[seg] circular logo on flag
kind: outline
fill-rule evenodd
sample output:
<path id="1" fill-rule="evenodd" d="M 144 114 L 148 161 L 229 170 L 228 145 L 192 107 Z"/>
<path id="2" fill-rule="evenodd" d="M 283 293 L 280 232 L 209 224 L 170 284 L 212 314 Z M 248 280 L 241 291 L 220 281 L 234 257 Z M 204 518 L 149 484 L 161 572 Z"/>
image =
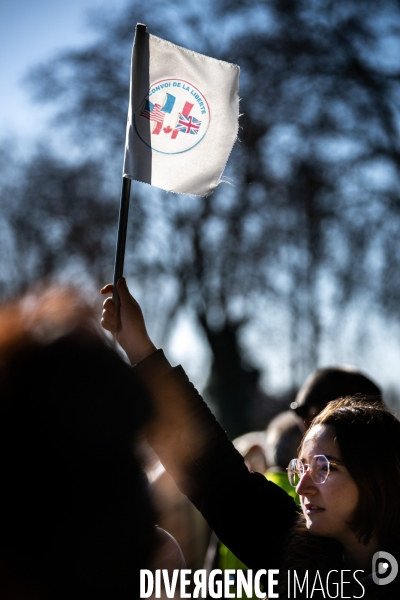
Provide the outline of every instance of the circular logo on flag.
<path id="1" fill-rule="evenodd" d="M 163 79 L 152 84 L 146 97 L 134 115 L 134 126 L 137 134 L 143 143 L 160 153 L 171 154 L 186 152 L 195 146 L 205 137 L 210 121 L 210 112 L 208 104 L 202 93 L 189 82 L 179 79 Z"/>

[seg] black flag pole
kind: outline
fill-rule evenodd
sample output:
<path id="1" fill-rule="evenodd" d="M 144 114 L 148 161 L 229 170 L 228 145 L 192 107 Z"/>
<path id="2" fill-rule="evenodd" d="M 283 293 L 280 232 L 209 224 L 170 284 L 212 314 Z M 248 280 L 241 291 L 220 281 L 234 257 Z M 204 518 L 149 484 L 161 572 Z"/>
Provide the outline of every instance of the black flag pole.
<path id="1" fill-rule="evenodd" d="M 123 274 L 127 231 L 131 185 L 131 179 L 123 176 L 122 183 L 118 229 L 114 268 L 113 289 L 113 301 L 118 312 L 120 301 L 116 288 L 117 281 L 121 278 Z M 142 85 L 141 79 L 148 77 L 148 59 L 146 52 L 145 36 L 147 27 L 143 24 L 138 23 L 136 27 L 134 45 L 134 50 L 132 54 L 131 77 L 130 104 L 129 111 L 134 111 L 132 105 L 137 90 L 138 92 Z M 131 124 L 134 115 L 129 114 Z"/>
<path id="2" fill-rule="evenodd" d="M 116 288 L 117 281 L 121 278 L 123 274 L 126 240 L 127 229 L 129 210 L 131 183 L 131 179 L 123 177 L 122 180 L 122 185 L 120 205 L 118 229 L 116 249 L 114 269 L 113 290 L 113 300 L 117 311 L 119 310 L 120 300 Z"/>

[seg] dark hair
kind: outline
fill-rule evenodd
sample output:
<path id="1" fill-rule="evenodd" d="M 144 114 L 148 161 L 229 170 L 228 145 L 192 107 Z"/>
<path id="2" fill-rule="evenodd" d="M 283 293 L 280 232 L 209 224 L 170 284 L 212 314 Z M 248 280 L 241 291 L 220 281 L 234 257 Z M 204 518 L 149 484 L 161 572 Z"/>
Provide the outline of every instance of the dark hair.
<path id="1" fill-rule="evenodd" d="M 376 398 L 357 395 L 330 402 L 322 412 L 313 420 L 312 425 L 330 425 L 334 427 L 337 441 L 345 464 L 359 488 L 359 502 L 351 526 L 360 542 L 367 544 L 375 535 L 384 550 L 390 551 L 394 542 L 398 544 L 400 529 L 400 421 L 381 403 L 376 401 Z"/>
<path id="2" fill-rule="evenodd" d="M 319 369 L 312 373 L 303 384 L 298 392 L 294 402 L 292 402 L 291 407 L 301 418 L 305 419 L 308 415 L 310 410 L 314 417 L 326 406 L 328 402 L 344 397 L 360 394 L 364 397 L 369 397 L 373 396 L 380 400 L 382 393 L 378 386 L 368 377 L 356 369 L 350 366 L 340 366 Z"/>
<path id="3" fill-rule="evenodd" d="M 288 410 L 280 413 L 272 419 L 267 428 L 265 434 L 265 453 L 267 461 L 269 467 L 278 467 L 284 472 L 290 460 L 296 455 L 297 449 L 302 438 L 302 432 L 299 425 L 299 421 L 293 411 Z"/>
<path id="4" fill-rule="evenodd" d="M 132 371 L 117 353 L 107 345 L 105 337 L 95 325 L 90 310 L 75 290 L 52 290 L 24 298 L 0 309 L 0 452 L 2 463 L 2 511 L 0 519 L 0 570 L 19 583 L 24 582 L 32 590 L 45 588 L 51 597 L 73 597 L 77 589 L 86 591 L 86 597 L 99 597 L 101 590 L 120 598 L 133 597 L 138 588 L 138 569 L 148 566 L 153 549 L 154 531 L 154 514 L 149 499 L 145 477 L 133 452 L 134 435 L 150 415 L 145 393 Z"/>

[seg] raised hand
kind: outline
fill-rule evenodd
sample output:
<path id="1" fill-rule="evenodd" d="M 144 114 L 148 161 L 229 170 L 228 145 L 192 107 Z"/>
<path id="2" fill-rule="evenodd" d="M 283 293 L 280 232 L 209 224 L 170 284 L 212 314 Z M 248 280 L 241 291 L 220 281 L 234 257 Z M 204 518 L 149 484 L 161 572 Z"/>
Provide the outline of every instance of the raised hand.
<path id="1" fill-rule="evenodd" d="M 120 307 L 118 315 L 111 297 L 105 300 L 103 304 L 103 310 L 101 322 L 102 327 L 113 334 L 116 340 L 125 351 L 132 365 L 136 364 L 145 358 L 156 350 L 156 348 L 148 335 L 142 311 L 137 301 L 133 298 L 128 289 L 125 278 L 120 278 L 117 283 L 117 290 L 120 300 Z M 113 293 L 113 284 L 107 284 L 99 292 L 104 295 Z"/>

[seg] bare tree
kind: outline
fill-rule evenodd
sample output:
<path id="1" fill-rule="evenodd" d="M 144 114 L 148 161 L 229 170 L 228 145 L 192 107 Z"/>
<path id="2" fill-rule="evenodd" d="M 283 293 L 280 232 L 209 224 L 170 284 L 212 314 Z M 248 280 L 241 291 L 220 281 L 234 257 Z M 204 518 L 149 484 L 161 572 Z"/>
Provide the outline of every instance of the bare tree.
<path id="1" fill-rule="evenodd" d="M 328 301 L 336 312 L 371 286 L 371 270 L 387 282 L 392 271 L 376 267 L 370 257 L 376 243 L 375 233 L 384 222 L 394 228 L 398 218 L 399 110 L 399 72 L 388 40 L 397 43 L 400 20 L 399 3 L 346 0 L 306 2 L 301 0 L 228 0 L 196 6 L 178 1 L 172 6 L 153 0 L 149 31 L 191 48 L 241 65 L 242 127 L 228 170 L 236 186 L 221 186 L 210 199 L 201 200 L 163 194 L 139 185 L 132 206 L 126 272 L 166 290 L 163 309 L 169 324 L 184 306 L 190 306 L 209 341 L 214 357 L 210 388 L 221 399 L 220 389 L 229 390 L 228 401 L 223 400 L 225 416 L 236 403 L 240 407 L 229 431 L 234 436 L 249 427 L 249 406 L 257 388 L 258 370 L 250 365 L 246 368 L 239 336 L 247 323 L 263 319 L 252 310 L 256 297 L 283 304 L 292 321 L 291 342 L 292 385 L 298 383 L 318 364 L 320 344 L 327 327 L 322 314 Z M 49 101 L 59 108 L 56 120 L 73 134 L 82 151 L 97 157 L 91 173 L 99 169 L 106 185 L 104 193 L 89 195 L 89 211 L 96 216 L 102 242 L 93 255 L 93 237 L 73 237 L 69 249 L 66 234 L 63 249 L 87 261 L 93 274 L 103 280 L 111 244 L 110 210 L 116 211 L 109 190 L 118 190 L 128 93 L 129 59 L 135 21 L 146 21 L 146 11 L 129 2 L 119 16 L 94 20 L 99 39 L 86 48 L 65 52 L 34 71 L 29 80 L 38 101 Z M 30 248 L 46 246 L 43 263 L 48 273 L 64 264 L 63 252 L 41 236 L 39 227 L 27 236 Z M 79 205 L 84 202 L 79 181 L 89 172 L 77 165 L 72 179 L 77 187 L 69 192 Z M 398 264 L 393 234 L 378 244 L 383 257 L 391 256 L 393 266 Z M 73 232 L 86 228 L 77 213 L 58 215 L 62 222 L 74 221 Z M 55 197 L 68 187 L 62 169 L 53 181 Z M 386 171 L 384 186 L 368 187 L 371 171 L 378 178 L 384 164 Z M 39 180 L 35 187 L 51 215 L 52 193 L 41 193 Z M 25 218 L 15 211 L 13 226 L 21 229 Z M 328 298 L 323 285 L 329 280 L 335 293 Z M 232 353 L 229 370 L 226 363 L 227 341 Z M 32 224 L 40 211 L 32 211 Z"/>

